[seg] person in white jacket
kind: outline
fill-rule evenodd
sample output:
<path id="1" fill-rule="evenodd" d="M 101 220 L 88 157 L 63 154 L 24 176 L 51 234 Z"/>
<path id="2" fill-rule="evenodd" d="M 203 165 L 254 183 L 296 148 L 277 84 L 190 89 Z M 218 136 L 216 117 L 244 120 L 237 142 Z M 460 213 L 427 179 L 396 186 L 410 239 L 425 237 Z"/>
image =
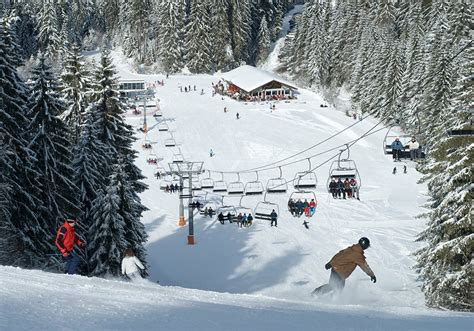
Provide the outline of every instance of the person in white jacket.
<path id="1" fill-rule="evenodd" d="M 145 267 L 143 265 L 140 261 L 134 254 L 132 249 L 128 248 L 124 251 L 124 257 L 122 261 L 121 266 L 122 274 L 125 275 L 132 280 L 136 279 L 141 277 L 139 269 L 144 270 Z"/>
<path id="2" fill-rule="evenodd" d="M 420 145 L 417 141 L 415 137 L 412 137 L 411 141 L 408 142 L 407 145 L 410 151 L 410 159 L 413 160 L 417 159 L 419 156 L 419 149 Z"/>

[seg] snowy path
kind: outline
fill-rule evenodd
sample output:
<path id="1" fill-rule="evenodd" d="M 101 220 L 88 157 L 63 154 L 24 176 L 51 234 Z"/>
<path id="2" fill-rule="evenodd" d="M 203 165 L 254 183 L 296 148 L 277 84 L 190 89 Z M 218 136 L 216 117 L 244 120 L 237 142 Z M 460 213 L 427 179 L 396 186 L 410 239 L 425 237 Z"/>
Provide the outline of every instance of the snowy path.
<path id="1" fill-rule="evenodd" d="M 136 284 L 93 278 L 50 274 L 39 271 L 30 271 L 7 267 L 0 267 L 0 330 L 17 331 L 89 330 L 93 331 L 120 330 L 197 330 L 316 330 L 353 330 L 356 324 L 358 330 L 431 330 L 472 330 L 473 317 L 468 314 L 460 314 L 428 311 L 414 312 L 409 309 L 396 309 L 389 311 L 382 309 L 368 310 L 361 305 L 344 307 L 334 305 L 304 304 L 290 300 L 284 300 L 252 295 L 237 295 L 161 286 L 146 281 Z"/>
<path id="2" fill-rule="evenodd" d="M 294 14 L 300 13 L 303 11 L 304 5 L 296 5 L 292 10 L 285 15 L 282 21 L 282 29 L 280 32 L 279 38 L 276 42 L 271 45 L 270 53 L 267 60 L 259 67 L 265 70 L 272 72 L 276 70 L 280 64 L 278 57 L 284 44 L 286 36 L 290 30 L 290 26 L 289 22 Z"/>

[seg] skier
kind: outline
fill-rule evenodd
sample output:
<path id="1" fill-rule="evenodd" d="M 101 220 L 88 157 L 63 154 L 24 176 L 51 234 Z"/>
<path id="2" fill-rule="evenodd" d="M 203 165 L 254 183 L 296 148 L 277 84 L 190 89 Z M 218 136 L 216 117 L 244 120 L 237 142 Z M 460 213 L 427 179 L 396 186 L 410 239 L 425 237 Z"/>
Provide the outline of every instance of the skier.
<path id="1" fill-rule="evenodd" d="M 377 278 L 367 263 L 363 251 L 370 247 L 370 242 L 368 238 L 362 237 L 358 243 L 338 252 L 325 266 L 326 270 L 331 269 L 331 273 L 329 283 L 316 288 L 313 292 L 313 294 L 326 294 L 335 291 L 339 291 L 343 289 L 345 285 L 345 281 L 355 269 L 358 266 L 369 276 L 375 284 Z"/>
<path id="2" fill-rule="evenodd" d="M 394 162 L 399 161 L 400 161 L 400 156 L 401 152 L 403 149 L 404 148 L 398 137 L 395 140 L 391 145 L 393 158 Z"/>
<path id="3" fill-rule="evenodd" d="M 183 92 L 182 87 L 181 85 L 180 88 L 180 92 Z"/>
<path id="4" fill-rule="evenodd" d="M 204 95 L 204 89 L 201 90 L 201 95 Z"/>
<path id="5" fill-rule="evenodd" d="M 227 107 L 224 107 L 224 113 L 228 112 L 227 111 Z"/>
<path id="6" fill-rule="evenodd" d="M 57 232 L 56 239 L 56 245 L 65 259 L 66 261 L 66 266 L 65 273 L 70 274 L 75 274 L 75 273 L 80 261 L 80 257 L 77 253 L 73 251 L 74 245 L 84 248 L 86 243 L 76 238 L 75 232 L 74 228 L 77 222 L 76 219 L 66 219 L 64 223 L 60 227 Z"/>
<path id="7" fill-rule="evenodd" d="M 240 117 L 239 113 L 236 113 L 236 119 L 238 120 Z"/>
<path id="8" fill-rule="evenodd" d="M 224 224 L 224 216 L 222 212 L 220 212 L 218 216 L 218 219 L 221 224 Z"/>
<path id="9" fill-rule="evenodd" d="M 184 90 L 186 92 L 188 92 L 187 87 L 185 87 Z"/>
<path id="10" fill-rule="evenodd" d="M 330 194 L 331 193 L 333 198 L 337 198 L 337 184 L 334 178 L 333 177 L 329 185 Z"/>
<path id="11" fill-rule="evenodd" d="M 196 91 L 196 85 L 194 85 L 194 91 Z"/>
<path id="12" fill-rule="evenodd" d="M 215 155 L 212 149 L 212 147 L 209 152 L 210 157 L 213 157 Z"/>
<path id="13" fill-rule="evenodd" d="M 130 280 L 134 280 L 140 277 L 141 278 L 140 270 L 144 270 L 145 268 L 138 258 L 134 255 L 133 250 L 129 248 L 127 248 L 124 252 L 124 257 L 122 260 L 121 264 L 121 268 L 122 274 L 130 279 Z"/>
<path id="14" fill-rule="evenodd" d="M 414 161 L 414 160 L 418 159 L 420 144 L 417 142 L 415 137 L 413 136 L 411 140 L 407 144 L 408 149 L 409 147 L 410 155 L 410 160 Z"/>
<path id="15" fill-rule="evenodd" d="M 278 216 L 274 209 L 273 209 L 270 215 L 271 219 L 271 225 L 272 227 L 274 223 L 276 228 L 277 226 L 277 218 Z"/>

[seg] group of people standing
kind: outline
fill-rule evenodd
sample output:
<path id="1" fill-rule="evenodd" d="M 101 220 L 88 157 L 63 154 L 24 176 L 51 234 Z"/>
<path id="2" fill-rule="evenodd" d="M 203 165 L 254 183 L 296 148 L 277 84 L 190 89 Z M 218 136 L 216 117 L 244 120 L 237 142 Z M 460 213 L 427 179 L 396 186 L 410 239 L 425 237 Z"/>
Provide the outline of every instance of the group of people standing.
<path id="1" fill-rule="evenodd" d="M 315 199 L 311 199 L 311 201 L 306 200 L 305 198 L 304 203 L 300 198 L 296 201 L 293 200 L 295 199 L 290 198 L 288 202 L 288 206 L 289 210 L 293 217 L 294 216 L 299 217 L 304 214 L 306 217 L 310 217 L 314 215 L 316 208 L 317 203 L 316 203 Z"/>
<path id="2" fill-rule="evenodd" d="M 333 177 L 329 185 L 329 190 L 333 198 L 346 199 L 346 195 L 349 198 L 355 198 L 360 200 L 359 193 L 359 189 L 358 184 L 355 178 L 350 179 L 346 177 L 344 181 L 339 177 L 337 181 Z"/>

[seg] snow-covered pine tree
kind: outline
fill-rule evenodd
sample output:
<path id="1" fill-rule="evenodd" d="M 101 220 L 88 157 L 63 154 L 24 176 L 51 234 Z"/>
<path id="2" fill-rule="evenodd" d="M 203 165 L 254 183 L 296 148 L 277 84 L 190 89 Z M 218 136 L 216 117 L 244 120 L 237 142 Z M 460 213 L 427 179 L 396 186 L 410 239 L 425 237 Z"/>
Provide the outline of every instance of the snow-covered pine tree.
<path id="1" fill-rule="evenodd" d="M 474 173 L 472 165 L 474 161 L 474 139 L 471 135 L 467 137 L 442 137 L 435 145 L 430 154 L 431 159 L 429 171 L 427 175 L 431 198 L 430 203 L 431 210 L 426 215 L 429 219 L 428 228 L 421 234 L 419 239 L 427 242 L 427 246 L 418 252 L 418 265 L 423 282 L 423 288 L 428 305 L 448 309 L 474 311 L 474 305 L 472 299 L 472 290 L 474 243 L 473 215 L 474 215 L 473 201 L 474 192 L 472 186 L 474 179 Z M 461 76 L 456 85 L 450 105 L 452 105 L 445 115 L 448 124 L 454 125 L 450 128 L 459 129 L 472 128 L 472 110 L 474 106 L 474 84 L 472 78 L 474 67 L 474 52 L 472 46 L 463 58 L 464 62 L 461 68 Z"/>
<path id="2" fill-rule="evenodd" d="M 159 38 L 161 45 L 159 53 L 159 56 L 165 71 L 169 73 L 175 73 L 180 71 L 184 67 L 183 50 L 182 40 L 184 36 L 185 8 L 185 3 L 181 0 L 164 0 L 160 3 L 159 18 L 163 25 L 160 30 Z"/>
<path id="3" fill-rule="evenodd" d="M 187 30 L 186 61 L 188 69 L 193 73 L 206 73 L 211 71 L 211 38 L 210 34 L 211 30 L 209 12 L 212 8 L 208 0 L 191 2 L 191 12 L 189 18 L 189 22 L 186 29 Z M 218 54 L 214 53 L 214 57 L 219 61 Z M 213 43 L 218 43 L 214 35 L 214 39 Z"/>
<path id="4" fill-rule="evenodd" d="M 232 41 L 232 37 L 230 29 L 229 4 L 229 0 L 211 0 L 208 7 L 211 13 L 209 31 L 210 40 L 208 48 L 212 50 L 212 58 L 215 64 L 215 70 L 219 70 L 228 71 L 233 66 L 235 61 L 231 43 Z M 192 35 L 196 32 L 188 30 Z M 245 32 L 239 32 L 245 34 Z"/>
<path id="5" fill-rule="evenodd" d="M 130 26 L 131 40 L 135 40 L 136 44 L 130 45 L 132 48 L 132 53 L 136 59 L 140 63 L 144 63 L 147 52 L 146 46 L 148 45 L 148 37 L 150 26 L 150 15 L 152 6 L 150 0 L 132 0 L 130 6 L 131 12 L 129 17 L 131 19 L 128 23 Z"/>
<path id="6" fill-rule="evenodd" d="M 57 54 L 60 49 L 60 43 L 59 30 L 57 10 L 57 4 L 55 0 L 44 0 L 41 7 L 41 11 L 38 13 L 37 20 L 38 39 L 39 45 L 39 49 L 44 53 L 47 58 L 52 59 L 56 59 Z"/>
<path id="7" fill-rule="evenodd" d="M 91 239 L 86 248 L 88 252 L 89 259 L 88 263 L 89 265 L 90 275 L 97 276 L 111 276 L 118 277 L 121 273 L 121 261 L 123 253 L 127 245 L 124 234 L 125 227 L 125 223 L 119 212 L 119 208 L 120 199 L 117 193 L 118 189 L 112 175 L 108 186 L 105 191 L 101 190 L 97 193 L 97 197 L 93 202 L 91 213 L 93 219 L 93 223 L 89 229 L 88 236 Z"/>
<path id="8" fill-rule="evenodd" d="M 231 29 L 232 27 L 231 33 L 234 57 L 236 61 L 241 62 L 247 62 L 249 58 L 249 44 L 251 36 L 251 23 L 250 0 L 231 0 Z"/>
<path id="9" fill-rule="evenodd" d="M 257 64 L 261 64 L 266 60 L 270 50 L 271 41 L 270 38 L 270 32 L 269 32 L 267 20 L 265 15 L 263 15 L 261 20 L 260 27 L 257 39 L 258 39 L 258 45 L 257 58 L 256 60 Z"/>
<path id="10" fill-rule="evenodd" d="M 19 45 L 22 58 L 25 59 L 29 58 L 37 52 L 37 35 L 36 37 L 34 10 L 32 3 L 20 3 L 22 4 L 14 3 L 14 9 L 11 13 L 12 20 L 10 21 L 11 27 L 16 37 L 15 40 L 18 45 Z"/>
<path id="11" fill-rule="evenodd" d="M 91 85 L 90 81 L 80 49 L 77 45 L 73 45 L 68 52 L 66 58 L 63 62 L 63 71 L 61 75 L 62 87 L 62 92 L 66 101 L 67 105 L 65 112 L 61 115 L 61 119 L 65 121 L 69 127 L 75 142 L 77 142 L 80 132 L 80 127 L 83 121 L 84 112 L 88 103 L 88 94 L 90 94 Z"/>
<path id="12" fill-rule="evenodd" d="M 282 30 L 282 25 L 284 13 L 283 10 L 283 4 L 281 1 L 277 4 L 276 9 L 274 22 L 272 28 L 272 40 L 275 41 L 280 37 L 280 33 Z"/>
<path id="13" fill-rule="evenodd" d="M 28 129 L 31 136 L 31 141 L 29 145 L 36 155 L 36 170 L 39 174 L 38 178 L 41 183 L 41 193 L 42 207 L 37 211 L 38 217 L 43 223 L 44 231 L 49 235 L 41 239 L 48 242 L 52 249 L 54 245 L 55 230 L 65 218 L 76 217 L 80 214 L 77 197 L 77 188 L 73 183 L 73 170 L 70 165 L 72 161 L 71 144 L 69 140 L 70 133 L 66 125 L 59 119 L 59 115 L 64 112 L 65 106 L 60 93 L 60 85 L 50 66 L 42 55 L 40 55 L 37 66 L 32 69 L 32 93 L 29 99 L 29 106 L 28 117 L 32 119 Z"/>
<path id="14" fill-rule="evenodd" d="M 108 169 L 108 164 L 114 160 L 110 150 L 99 139 L 99 132 L 97 122 L 98 114 L 90 111 L 85 114 L 85 119 L 81 127 L 80 136 L 78 141 L 73 150 L 74 158 L 72 165 L 74 172 L 74 177 L 73 181 L 78 189 L 78 196 L 80 203 L 81 214 L 80 218 L 82 227 L 88 229 L 92 225 L 93 221 L 90 211 L 92 207 L 92 203 L 97 196 L 97 192 L 105 189 L 108 179 L 104 177 L 104 169 Z M 91 237 L 86 239 L 90 241 Z"/>
<path id="15" fill-rule="evenodd" d="M 117 164 L 114 167 L 111 181 L 109 185 L 114 185 L 117 189 L 116 195 L 117 194 L 119 198 L 118 203 L 119 208 L 118 212 L 122 218 L 125 224 L 124 233 L 124 238 L 127 243 L 127 247 L 132 249 L 137 257 L 145 264 L 146 258 L 146 252 L 144 246 L 148 236 L 143 225 L 140 220 L 143 212 L 148 209 L 142 205 L 139 197 L 132 185 L 134 181 L 129 178 L 126 160 L 119 156 Z"/>
<path id="16" fill-rule="evenodd" d="M 0 220 L 0 263 L 28 267 L 37 266 L 41 264 L 44 254 L 50 248 L 50 244 L 44 241 L 48 234 L 37 216 L 36 209 L 42 202 L 39 197 L 40 187 L 38 180 L 38 175 L 34 170 L 34 154 L 28 146 L 30 139 L 27 133 L 30 118 L 26 116 L 27 110 L 27 101 L 30 91 L 17 73 L 16 66 L 20 65 L 21 56 L 17 53 L 18 47 L 15 47 L 12 38 L 12 32 L 6 20 L 1 20 L 0 25 L 0 132 L 2 140 L 2 146 L 3 154 L 1 167 L 3 175 L 7 182 L 3 184 L 11 187 L 6 200 L 14 202 L 7 206 L 6 217 Z"/>

